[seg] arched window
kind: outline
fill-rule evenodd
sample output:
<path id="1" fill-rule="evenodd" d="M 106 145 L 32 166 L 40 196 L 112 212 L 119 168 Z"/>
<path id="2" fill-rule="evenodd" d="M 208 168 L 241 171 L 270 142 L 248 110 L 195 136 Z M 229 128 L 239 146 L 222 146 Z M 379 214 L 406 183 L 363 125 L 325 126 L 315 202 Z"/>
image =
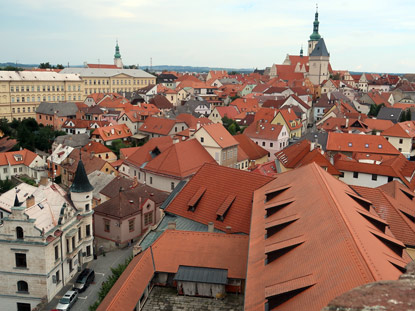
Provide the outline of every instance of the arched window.
<path id="1" fill-rule="evenodd" d="M 18 280 L 17 285 L 18 292 L 28 292 L 28 286 L 27 282 L 23 281 L 19 281 Z"/>
<path id="2" fill-rule="evenodd" d="M 17 239 L 23 239 L 24 237 L 23 229 L 20 227 L 16 227 L 16 235 Z"/>

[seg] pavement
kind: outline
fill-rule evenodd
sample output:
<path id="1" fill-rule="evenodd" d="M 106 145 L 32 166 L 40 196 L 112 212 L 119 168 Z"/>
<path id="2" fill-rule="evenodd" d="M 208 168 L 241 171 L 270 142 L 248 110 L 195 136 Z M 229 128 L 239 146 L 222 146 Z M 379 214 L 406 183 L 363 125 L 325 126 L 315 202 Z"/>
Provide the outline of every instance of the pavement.
<path id="1" fill-rule="evenodd" d="M 106 253 L 105 256 L 101 255 L 95 260 L 85 264 L 83 268 L 92 268 L 95 272 L 95 280 L 85 291 L 79 294 L 77 302 L 73 306 L 71 310 L 74 311 L 88 311 L 90 305 L 94 304 L 98 297 L 98 293 L 102 284 L 111 273 L 112 275 L 111 268 L 114 268 L 125 261 L 128 257 L 132 255 L 132 246 L 126 248 Z M 73 284 L 76 280 L 77 274 L 46 306 L 43 310 L 49 311 L 55 309 L 59 300 L 67 291 L 72 289 Z"/>

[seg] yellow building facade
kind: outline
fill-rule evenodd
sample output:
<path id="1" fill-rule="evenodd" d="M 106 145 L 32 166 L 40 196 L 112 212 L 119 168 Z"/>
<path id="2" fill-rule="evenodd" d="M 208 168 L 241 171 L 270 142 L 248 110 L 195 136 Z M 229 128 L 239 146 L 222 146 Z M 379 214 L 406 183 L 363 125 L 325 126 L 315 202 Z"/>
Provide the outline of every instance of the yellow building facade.
<path id="1" fill-rule="evenodd" d="M 140 69 L 118 69 L 96 68 L 66 68 L 60 72 L 63 74 L 78 74 L 81 78 L 83 82 L 84 94 L 86 96 L 95 93 L 116 93 L 131 92 L 152 84 L 156 85 L 156 77 Z"/>
<path id="2" fill-rule="evenodd" d="M 42 102 L 68 102 L 83 101 L 85 98 L 82 80 L 80 79 L 79 75 L 73 74 L 61 74 L 56 72 L 32 71 L 0 71 L 0 119 L 5 118 L 10 121 L 14 119 L 21 120 L 28 118 L 36 118 L 36 107 Z"/>

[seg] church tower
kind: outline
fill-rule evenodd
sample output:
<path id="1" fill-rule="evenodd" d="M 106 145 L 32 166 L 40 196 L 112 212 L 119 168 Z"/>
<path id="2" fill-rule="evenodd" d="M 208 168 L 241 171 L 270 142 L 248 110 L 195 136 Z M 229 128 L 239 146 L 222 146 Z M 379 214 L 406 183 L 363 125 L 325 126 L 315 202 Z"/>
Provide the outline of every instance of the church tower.
<path id="1" fill-rule="evenodd" d="M 116 42 L 116 44 L 114 58 L 114 65 L 121 69 L 123 68 L 123 65 L 121 56 L 118 43 L 118 39 Z"/>
<path id="2" fill-rule="evenodd" d="M 319 29 L 318 11 L 318 7 L 316 8 L 315 19 L 313 23 L 313 32 L 310 36 L 310 40 L 308 42 L 308 55 L 310 55 L 314 49 L 321 37 L 318 31 Z"/>

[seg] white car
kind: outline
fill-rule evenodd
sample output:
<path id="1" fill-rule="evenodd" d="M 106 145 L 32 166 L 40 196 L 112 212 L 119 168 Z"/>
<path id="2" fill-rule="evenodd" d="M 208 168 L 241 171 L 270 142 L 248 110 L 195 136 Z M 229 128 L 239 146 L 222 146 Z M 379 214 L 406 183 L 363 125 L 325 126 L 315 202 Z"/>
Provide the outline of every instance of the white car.
<path id="1" fill-rule="evenodd" d="M 71 291 L 67 291 L 61 299 L 60 299 L 58 304 L 56 308 L 57 310 L 62 311 L 70 310 L 73 305 L 76 301 L 78 297 L 78 293 L 77 291 L 69 290 Z"/>

